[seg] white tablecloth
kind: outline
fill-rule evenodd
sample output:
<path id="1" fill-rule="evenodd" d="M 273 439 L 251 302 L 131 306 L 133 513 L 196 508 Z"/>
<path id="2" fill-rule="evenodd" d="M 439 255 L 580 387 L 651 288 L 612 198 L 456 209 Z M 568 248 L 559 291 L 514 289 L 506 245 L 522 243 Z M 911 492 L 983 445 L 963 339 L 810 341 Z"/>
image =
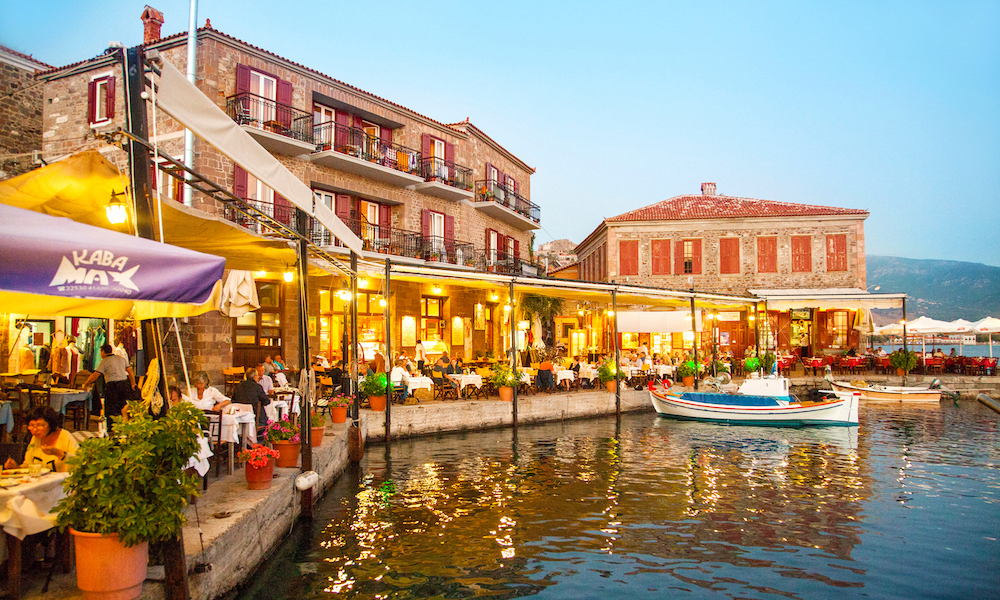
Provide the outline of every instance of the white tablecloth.
<path id="1" fill-rule="evenodd" d="M 23 540 L 25 536 L 42 532 L 55 526 L 55 513 L 51 512 L 59 500 L 64 497 L 62 482 L 70 474 L 64 473 L 48 473 L 35 481 L 0 490 L 0 523 L 6 533 Z"/>
<path id="2" fill-rule="evenodd" d="M 555 373 L 556 385 L 560 384 L 564 381 L 571 381 L 571 382 L 575 380 L 575 372 L 571 370 L 560 370 Z"/>
<path id="3" fill-rule="evenodd" d="M 268 419 L 272 421 L 277 421 L 279 417 L 279 409 L 281 409 L 281 414 L 300 414 L 300 404 L 298 392 L 293 388 L 275 388 L 274 392 L 283 393 L 293 392 L 292 401 L 272 399 L 270 403 L 264 407 L 265 413 Z"/>
<path id="4" fill-rule="evenodd" d="M 408 394 L 413 394 L 414 391 L 418 389 L 423 389 L 432 390 L 433 386 L 433 382 L 431 378 L 427 377 L 415 377 L 411 376 L 408 380 L 407 385 Z"/>
<path id="5" fill-rule="evenodd" d="M 71 402 L 76 401 L 84 401 L 88 400 L 90 396 L 90 392 L 86 390 L 78 390 L 66 388 L 51 388 L 50 393 L 50 406 L 55 410 L 61 414 L 65 414 L 66 405 Z"/>
<path id="6" fill-rule="evenodd" d="M 458 375 L 456 374 L 447 376 L 454 382 L 458 383 L 460 391 L 464 390 L 465 387 L 469 385 L 474 385 L 477 389 L 482 387 L 483 382 L 481 376 L 477 374 L 468 374 Z"/>
<path id="7" fill-rule="evenodd" d="M 522 370 L 520 373 L 520 380 L 522 384 L 530 385 L 531 381 L 531 377 L 528 371 Z"/>
<path id="8" fill-rule="evenodd" d="M 579 375 L 581 379 L 587 379 L 592 381 L 598 377 L 597 369 L 593 367 L 586 365 L 581 365 Z"/>
<path id="9" fill-rule="evenodd" d="M 8 433 L 12 432 L 14 425 L 13 410 L 10 401 L 0 403 L 0 425 L 5 424 Z"/>
<path id="10" fill-rule="evenodd" d="M 209 446 L 208 439 L 203 435 L 199 437 L 199 450 L 191 458 L 185 468 L 194 468 L 199 475 L 203 477 L 207 473 L 210 466 L 209 460 L 213 453 Z"/>
<path id="11" fill-rule="evenodd" d="M 672 375 L 674 371 L 674 367 L 671 365 L 667 365 L 661 364 L 659 365 L 654 365 L 652 368 L 657 375 L 661 377 L 668 376 Z"/>
<path id="12" fill-rule="evenodd" d="M 231 404 L 223 409 L 221 439 L 224 442 L 240 444 L 240 429 L 244 433 L 249 444 L 257 444 L 256 429 L 256 419 L 251 406 L 240 404 Z M 218 419 L 215 415 L 208 416 L 214 422 Z"/>

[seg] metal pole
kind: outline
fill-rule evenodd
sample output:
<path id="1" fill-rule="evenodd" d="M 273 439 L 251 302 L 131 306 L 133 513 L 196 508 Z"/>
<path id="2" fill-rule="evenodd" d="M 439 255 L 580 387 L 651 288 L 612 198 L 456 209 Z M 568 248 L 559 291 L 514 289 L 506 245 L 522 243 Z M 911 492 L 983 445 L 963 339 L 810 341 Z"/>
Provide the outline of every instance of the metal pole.
<path id="1" fill-rule="evenodd" d="M 513 388 L 512 403 L 512 421 L 515 432 L 518 424 L 518 390 L 520 383 L 520 373 L 518 369 L 518 362 L 515 332 L 514 284 L 512 279 L 509 285 L 509 301 L 510 305 L 509 318 L 509 328 L 511 343 L 511 362 L 514 375 L 516 379 L 517 383 Z"/>
<path id="2" fill-rule="evenodd" d="M 754 325 L 755 347 L 756 356 L 759 360 L 760 355 L 759 324 L 759 314 L 758 307 L 759 303 L 754 302 Z"/>
<path id="3" fill-rule="evenodd" d="M 392 359 L 391 344 L 390 297 L 390 281 L 391 263 L 389 258 L 385 258 L 385 283 L 383 297 L 385 304 L 384 310 L 386 366 L 387 374 L 387 397 L 385 419 L 385 441 L 388 446 L 391 440 L 390 432 L 391 430 L 391 409 L 393 393 L 391 374 L 394 363 Z"/>
<path id="4" fill-rule="evenodd" d="M 357 319 L 357 291 L 358 287 L 357 274 L 357 254 L 352 251 L 350 256 L 351 272 L 350 278 L 351 282 L 350 288 L 351 294 L 350 308 L 351 312 L 351 343 L 350 354 L 351 358 L 350 375 L 350 393 L 354 399 L 353 408 L 353 420 L 358 421 L 360 414 L 360 399 L 358 395 L 357 385 L 358 381 L 358 359 L 357 348 L 358 344 Z"/>
<path id="5" fill-rule="evenodd" d="M 717 313 L 713 313 L 710 315 L 711 319 L 711 329 L 713 345 L 712 348 L 712 357 L 713 355 L 712 369 L 713 377 L 717 377 L 718 375 L 716 367 L 717 359 L 717 324 L 716 322 L 718 317 Z"/>
<path id="6" fill-rule="evenodd" d="M 694 289 L 691 287 L 690 310 L 692 323 L 693 345 L 693 356 L 695 373 L 694 382 L 694 389 L 697 390 L 699 381 L 699 370 L 697 346 L 697 326 L 695 308 L 695 302 Z"/>
<path id="7" fill-rule="evenodd" d="M 196 86 L 197 25 L 197 0 L 191 0 L 190 4 L 189 27 L 187 38 L 187 67 L 186 74 L 189 82 Z M 189 129 L 185 129 L 184 140 L 184 163 L 189 169 L 194 169 L 194 133 Z M 192 189 L 189 185 L 184 185 L 183 198 L 185 206 L 193 206 Z M 186 173 L 184 178 L 189 179 L 191 175 Z"/>
<path id="8" fill-rule="evenodd" d="M 304 381 L 308 382 L 309 356 L 309 340 L 308 321 L 309 317 L 307 276 L 308 272 L 308 251 L 309 219 L 305 212 L 296 208 L 296 223 L 298 232 L 301 236 L 297 243 L 298 258 L 297 265 L 299 307 L 299 361 L 300 371 L 306 373 Z M 302 472 L 312 471 L 311 410 L 310 386 L 308 384 L 299 390 L 300 408 L 300 433 L 302 460 Z M 312 517 L 313 497 L 313 489 L 309 488 L 301 491 L 301 516 L 308 518 Z"/>
<path id="9" fill-rule="evenodd" d="M 902 300 L 902 312 L 903 334 L 903 339 L 904 361 L 908 356 L 907 329 L 906 297 L 904 296 Z M 904 387 L 907 383 L 907 376 L 908 372 L 905 368 L 902 380 L 902 384 Z"/>
<path id="10" fill-rule="evenodd" d="M 154 240 L 151 169 L 151 156 L 146 146 L 136 141 L 130 141 L 128 150 L 129 166 L 135 214 L 136 233 L 140 237 Z M 147 109 L 141 95 L 145 88 L 145 48 L 141 45 L 126 49 L 124 58 L 125 90 L 127 129 L 139 140 L 148 142 Z M 170 600 L 186 600 L 190 597 L 182 531 L 178 529 L 177 534 L 164 542 L 165 581 L 166 597 Z M 154 357 L 159 358 L 160 378 L 160 393 L 166 398 L 162 343 L 158 320 L 154 319 L 141 322 L 140 329 L 147 341 L 143 347 L 151 350 Z"/>
<path id="11" fill-rule="evenodd" d="M 620 360 L 620 351 L 617 319 L 618 315 L 616 299 L 616 290 L 612 288 L 612 309 L 613 333 L 615 356 L 616 406 L 616 418 L 620 419 L 621 415 L 621 403 Z"/>

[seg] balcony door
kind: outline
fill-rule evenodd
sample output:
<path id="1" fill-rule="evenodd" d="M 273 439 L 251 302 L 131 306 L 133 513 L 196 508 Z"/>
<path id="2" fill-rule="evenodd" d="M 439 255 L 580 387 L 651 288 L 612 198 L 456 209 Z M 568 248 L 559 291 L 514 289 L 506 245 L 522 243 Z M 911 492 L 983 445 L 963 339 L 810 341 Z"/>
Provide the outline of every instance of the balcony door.
<path id="1" fill-rule="evenodd" d="M 364 145 L 366 158 L 369 160 L 377 160 L 381 158 L 381 154 L 379 150 L 380 142 L 380 126 L 363 120 L 362 127 L 365 134 Z"/>
<path id="2" fill-rule="evenodd" d="M 501 236 L 497 231 L 490 229 L 492 230 L 488 230 L 488 265 L 494 265 L 497 263 Z"/>
<path id="3" fill-rule="evenodd" d="M 445 141 L 433 138 L 431 140 L 430 149 L 432 168 L 434 176 L 441 179 L 448 179 L 448 168 L 445 163 L 446 149 Z"/>
<path id="4" fill-rule="evenodd" d="M 257 122 L 265 125 L 276 120 L 276 103 L 277 83 L 276 79 L 256 71 L 250 71 L 250 93 L 258 97 L 251 104 L 251 117 Z"/>
<path id="5" fill-rule="evenodd" d="M 334 129 L 335 113 L 334 109 L 318 104 L 314 104 L 314 134 L 316 143 L 326 150 L 330 149 L 333 137 Z"/>
<path id="6" fill-rule="evenodd" d="M 253 206 L 268 216 L 274 218 L 274 195 L 273 190 L 251 174 L 247 172 L 247 196 L 246 200 Z M 259 233 L 260 231 L 260 222 L 254 221 L 252 228 Z"/>
<path id="7" fill-rule="evenodd" d="M 322 246 L 331 245 L 331 233 L 322 225 L 318 219 L 313 219 L 313 231 L 312 236 L 314 242 Z M 323 190 L 313 190 L 315 201 L 319 204 L 325 204 L 329 209 L 334 210 L 334 194 Z"/>

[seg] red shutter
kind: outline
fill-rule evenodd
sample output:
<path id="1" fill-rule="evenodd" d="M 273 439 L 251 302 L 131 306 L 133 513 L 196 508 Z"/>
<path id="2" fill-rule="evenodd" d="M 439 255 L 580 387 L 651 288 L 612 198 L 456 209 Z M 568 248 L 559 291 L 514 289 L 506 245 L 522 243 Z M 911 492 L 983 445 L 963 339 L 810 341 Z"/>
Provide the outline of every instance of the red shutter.
<path id="1" fill-rule="evenodd" d="M 452 262 L 454 258 L 454 217 L 450 215 L 444 215 L 444 231 L 445 245 L 449 262 Z"/>
<path id="2" fill-rule="evenodd" d="M 377 224 L 379 227 L 384 228 L 385 236 L 386 238 L 388 234 L 388 229 L 391 225 L 391 219 L 390 206 L 380 204 L 378 210 L 378 217 L 379 221 Z"/>
<path id="3" fill-rule="evenodd" d="M 426 238 L 431 235 L 431 217 L 429 209 L 423 209 L 421 213 L 421 230 L 422 236 Z"/>
<path id="4" fill-rule="evenodd" d="M 250 84 L 250 76 L 251 70 L 249 66 L 242 64 L 238 64 L 236 70 L 236 88 L 235 93 L 238 94 L 246 92 L 249 92 Z"/>
<path id="5" fill-rule="evenodd" d="M 88 85 L 88 122 L 92 123 L 96 122 L 97 100 L 96 94 L 97 86 L 97 80 L 91 80 Z"/>
<path id="6" fill-rule="evenodd" d="M 792 272 L 812 272 L 811 257 L 811 236 L 792 236 L 791 241 L 792 267 Z"/>
<path id="7" fill-rule="evenodd" d="M 445 142 L 445 159 L 446 163 L 450 166 L 454 166 L 454 151 L 455 149 L 454 144 Z M 454 176 L 454 174 L 451 175 Z"/>
<path id="8" fill-rule="evenodd" d="M 106 117 L 109 119 L 113 119 L 115 115 L 115 84 L 116 78 L 112 76 L 107 79 L 106 90 L 106 102 L 107 112 Z"/>
<path id="9" fill-rule="evenodd" d="M 670 240 L 652 240 L 651 245 L 651 275 L 668 275 L 671 273 L 670 268 Z"/>
<path id="10" fill-rule="evenodd" d="M 425 133 L 421 135 L 421 142 L 422 174 L 424 177 L 429 179 L 434 170 L 430 160 L 431 148 L 431 136 Z"/>
<path id="11" fill-rule="evenodd" d="M 513 252 L 514 256 L 512 258 L 516 260 L 520 257 L 519 246 L 519 240 L 515 239 L 513 241 Z"/>
<path id="12" fill-rule="evenodd" d="M 238 165 L 234 165 L 234 173 L 233 194 L 239 198 L 246 199 L 248 195 L 247 192 L 247 186 L 248 182 L 247 173 L 243 168 Z"/>
<path id="13" fill-rule="evenodd" d="M 675 251 L 674 274 L 679 275 L 684 274 L 684 243 L 682 239 L 675 242 Z"/>
<path id="14" fill-rule="evenodd" d="M 692 241 L 693 251 L 693 274 L 702 274 L 702 240 L 697 239 Z"/>
<path id="15" fill-rule="evenodd" d="M 638 275 L 638 240 L 619 241 L 619 275 L 624 276 L 633 276 Z"/>
<path id="16" fill-rule="evenodd" d="M 519 194 L 519 183 L 515 178 L 513 181 L 513 191 L 517 194 Z"/>
<path id="17" fill-rule="evenodd" d="M 485 231 L 485 240 L 484 247 L 486 250 L 488 256 L 491 249 L 491 233 L 492 229 L 488 228 Z"/>
<path id="18" fill-rule="evenodd" d="M 291 127 L 292 123 L 292 117 L 293 87 L 290 81 L 278 79 L 276 93 L 276 119 L 282 127 L 287 129 Z"/>
<path id="19" fill-rule="evenodd" d="M 758 273 L 777 273 L 776 261 L 777 247 L 777 237 L 757 237 L 757 269 Z"/>
<path id="20" fill-rule="evenodd" d="M 339 218 L 346 223 L 350 220 L 351 214 L 351 198 L 349 195 L 337 194 L 335 204 L 335 212 L 338 217 Z"/>
<path id="21" fill-rule="evenodd" d="M 294 213 L 294 207 L 288 200 L 279 194 L 275 193 L 273 196 L 273 215 L 276 220 L 286 225 L 290 225 L 292 221 L 292 216 Z"/>
<path id="22" fill-rule="evenodd" d="M 393 139 L 393 130 L 387 127 L 383 126 L 380 129 L 380 139 L 384 146 L 391 146 Z"/>
<path id="23" fill-rule="evenodd" d="M 344 151 L 345 147 L 349 145 L 350 114 L 337 110 L 335 112 L 336 129 L 335 140 L 335 149 L 342 152 Z"/>
<path id="24" fill-rule="evenodd" d="M 740 271 L 739 258 L 739 238 L 721 238 L 719 241 L 719 264 L 720 274 L 738 274 Z"/>
<path id="25" fill-rule="evenodd" d="M 367 214 L 361 211 L 361 199 L 356 197 L 353 200 L 351 208 L 352 210 L 352 217 L 356 218 L 360 221 L 367 222 Z"/>
<path id="26" fill-rule="evenodd" d="M 363 120 L 360 116 L 356 115 L 353 115 L 353 127 L 357 129 L 363 129 Z"/>
<path id="27" fill-rule="evenodd" d="M 827 271 L 847 271 L 846 248 L 846 235 L 842 234 L 840 235 L 826 235 L 827 251 Z"/>

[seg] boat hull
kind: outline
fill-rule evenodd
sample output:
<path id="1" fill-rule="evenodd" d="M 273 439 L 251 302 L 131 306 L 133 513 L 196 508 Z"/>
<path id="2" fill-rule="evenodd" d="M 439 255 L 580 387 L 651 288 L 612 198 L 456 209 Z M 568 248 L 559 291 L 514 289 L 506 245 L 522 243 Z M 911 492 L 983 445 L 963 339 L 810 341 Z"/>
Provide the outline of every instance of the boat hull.
<path id="1" fill-rule="evenodd" d="M 654 408 L 659 415 L 677 419 L 775 426 L 849 426 L 858 424 L 858 405 L 856 397 L 852 394 L 838 394 L 838 399 L 814 404 L 791 404 L 780 406 L 744 406 L 715 404 L 695 401 L 689 397 L 694 394 L 687 394 L 683 397 L 674 394 L 657 392 L 649 390 L 650 398 Z"/>
<path id="2" fill-rule="evenodd" d="M 859 392 L 863 400 L 884 400 L 906 402 L 939 402 L 941 398 L 941 391 L 926 388 L 882 386 L 874 387 L 858 387 L 842 382 L 830 382 L 835 391 L 847 393 Z"/>

